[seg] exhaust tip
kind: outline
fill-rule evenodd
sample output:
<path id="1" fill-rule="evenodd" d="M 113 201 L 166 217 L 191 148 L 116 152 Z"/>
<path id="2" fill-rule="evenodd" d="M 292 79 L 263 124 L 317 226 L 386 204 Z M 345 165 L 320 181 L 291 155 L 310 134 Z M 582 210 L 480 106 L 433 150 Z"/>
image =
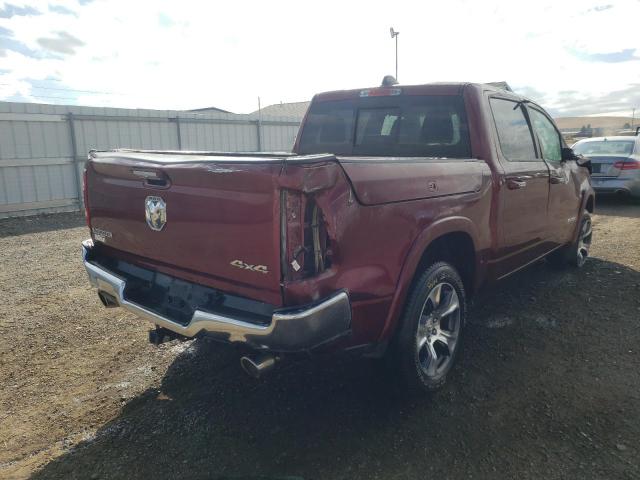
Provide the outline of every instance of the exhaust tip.
<path id="1" fill-rule="evenodd" d="M 274 367 L 277 359 L 274 355 L 264 353 L 250 356 L 244 356 L 240 358 L 240 363 L 243 370 L 250 376 L 256 379 L 259 378 Z"/>

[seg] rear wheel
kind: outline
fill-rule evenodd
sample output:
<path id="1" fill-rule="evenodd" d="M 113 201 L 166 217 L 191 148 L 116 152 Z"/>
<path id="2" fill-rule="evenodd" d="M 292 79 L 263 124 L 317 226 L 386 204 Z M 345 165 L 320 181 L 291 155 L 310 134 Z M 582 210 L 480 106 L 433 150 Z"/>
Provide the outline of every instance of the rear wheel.
<path id="1" fill-rule="evenodd" d="M 585 264 L 588 257 L 592 240 L 592 222 L 591 217 L 588 211 L 584 211 L 581 218 L 580 226 L 576 240 L 572 244 L 564 246 L 551 254 L 548 259 L 551 264 L 558 267 L 569 265 L 580 268 Z"/>
<path id="2" fill-rule="evenodd" d="M 423 272 L 414 286 L 403 315 L 401 327 L 390 352 L 393 357 L 394 365 L 398 368 L 405 383 L 411 390 L 426 392 L 435 390 L 442 386 L 456 359 L 460 346 L 466 314 L 466 297 L 462 280 L 453 266 L 444 262 L 439 262 L 432 265 Z"/>

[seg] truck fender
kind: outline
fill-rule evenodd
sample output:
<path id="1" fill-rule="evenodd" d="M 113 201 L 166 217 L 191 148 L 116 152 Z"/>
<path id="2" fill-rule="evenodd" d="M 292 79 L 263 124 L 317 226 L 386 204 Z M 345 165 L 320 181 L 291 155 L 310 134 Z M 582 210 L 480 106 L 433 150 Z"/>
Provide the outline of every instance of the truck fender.
<path id="1" fill-rule="evenodd" d="M 582 219 L 583 212 L 587 210 L 587 206 L 590 200 L 592 203 L 591 214 L 595 209 L 595 192 L 589 184 L 585 181 L 581 187 L 581 194 L 582 196 L 580 204 L 580 208 L 577 214 L 577 219 L 573 233 L 572 241 L 576 241 L 579 231 Z"/>
<path id="2" fill-rule="evenodd" d="M 394 332 L 404 309 L 404 304 L 408 295 L 415 277 L 417 268 L 424 253 L 433 241 L 448 233 L 466 233 L 472 239 L 475 251 L 479 252 L 479 233 L 475 224 L 469 218 L 457 216 L 440 219 L 426 227 L 415 239 L 404 260 L 390 308 L 380 336 L 381 341 L 390 339 Z M 476 254 L 476 260 L 474 286 L 478 284 L 481 270 L 480 255 Z"/>

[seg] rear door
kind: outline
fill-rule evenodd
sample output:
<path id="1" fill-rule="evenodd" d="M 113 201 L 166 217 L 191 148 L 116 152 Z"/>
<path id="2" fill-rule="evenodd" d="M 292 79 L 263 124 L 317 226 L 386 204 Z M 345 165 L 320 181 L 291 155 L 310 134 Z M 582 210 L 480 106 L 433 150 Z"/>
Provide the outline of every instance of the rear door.
<path id="1" fill-rule="evenodd" d="M 578 208 L 581 204 L 580 189 L 576 184 L 573 172 L 578 168 L 575 162 L 562 161 L 562 155 L 561 151 L 562 145 L 561 135 L 551 120 L 542 110 L 529 105 L 528 109 L 531 121 L 542 156 L 549 166 L 550 171 L 549 186 L 548 221 L 548 235 L 549 239 L 559 245 L 566 243 L 572 238 L 580 212 Z"/>
<path id="2" fill-rule="evenodd" d="M 547 242 L 547 207 L 549 191 L 549 170 L 546 163 L 539 157 L 526 110 L 522 103 L 508 98 L 493 96 L 489 101 L 494 120 L 497 139 L 497 153 L 504 171 L 501 176 L 500 189 L 500 240 L 499 259 L 496 268 L 497 277 L 501 277 L 523 266 L 543 254 L 550 248 Z"/>

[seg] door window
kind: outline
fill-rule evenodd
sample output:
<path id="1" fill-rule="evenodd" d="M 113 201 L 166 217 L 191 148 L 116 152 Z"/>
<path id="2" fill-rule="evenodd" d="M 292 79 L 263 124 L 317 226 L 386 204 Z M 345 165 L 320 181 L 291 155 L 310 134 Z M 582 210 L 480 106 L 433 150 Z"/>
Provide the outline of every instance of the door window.
<path id="1" fill-rule="evenodd" d="M 500 146 L 504 157 L 510 161 L 536 161 L 536 152 L 531 131 L 524 112 L 522 104 L 514 101 L 497 98 L 491 98 L 490 102 L 498 134 Z"/>
<path id="2" fill-rule="evenodd" d="M 537 110 L 529 108 L 529 111 L 532 124 L 537 135 L 542 153 L 544 159 L 554 162 L 560 162 L 562 158 L 561 149 L 560 137 L 558 132 L 552 123 L 544 114 Z"/>

